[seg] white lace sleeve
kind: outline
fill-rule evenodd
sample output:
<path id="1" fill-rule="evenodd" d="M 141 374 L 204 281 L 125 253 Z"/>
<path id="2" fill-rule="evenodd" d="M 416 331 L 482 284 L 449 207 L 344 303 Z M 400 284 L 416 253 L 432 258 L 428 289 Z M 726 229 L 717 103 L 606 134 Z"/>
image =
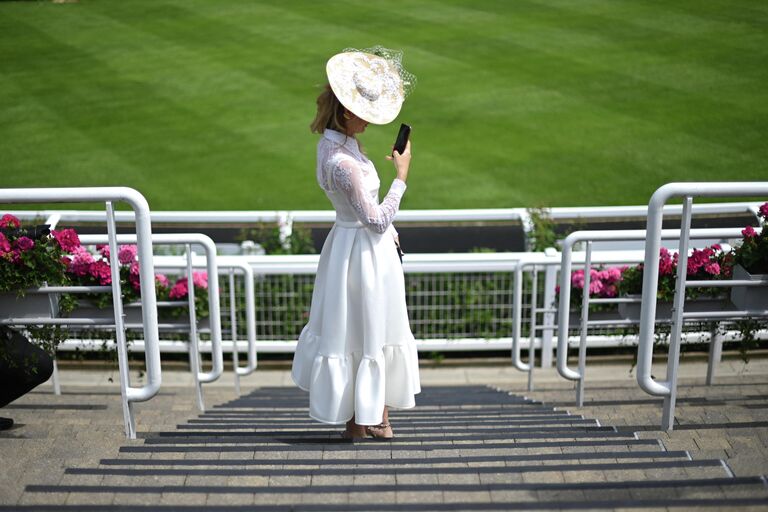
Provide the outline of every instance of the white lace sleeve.
<path id="1" fill-rule="evenodd" d="M 337 162 L 332 169 L 331 177 L 334 187 L 344 192 L 360 221 L 367 227 L 378 233 L 383 233 L 387 230 L 399 208 L 400 202 L 407 185 L 401 180 L 395 178 L 388 193 L 379 205 L 364 186 L 362 172 L 359 166 L 352 160 L 343 159 Z"/>

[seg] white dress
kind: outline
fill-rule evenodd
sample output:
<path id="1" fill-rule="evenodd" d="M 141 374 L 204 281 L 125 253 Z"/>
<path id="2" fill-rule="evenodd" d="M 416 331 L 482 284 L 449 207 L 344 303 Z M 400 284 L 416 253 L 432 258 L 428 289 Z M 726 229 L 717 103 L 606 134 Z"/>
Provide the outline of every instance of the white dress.
<path id="1" fill-rule="evenodd" d="M 356 139 L 327 128 L 318 144 L 317 179 L 336 210 L 336 220 L 322 248 L 313 293 L 309 320 L 300 335 L 293 362 L 292 377 L 297 386 L 309 393 L 310 417 L 328 424 L 342 424 L 354 417 L 358 425 L 375 425 L 381 423 L 384 405 L 396 408 L 411 408 L 415 406 L 415 394 L 420 392 L 416 344 L 410 329 L 405 300 L 404 276 L 394 241 L 395 231 L 391 223 L 406 187 L 403 181 L 395 179 L 386 197 L 378 204 L 379 179 L 373 164 L 359 149 Z"/>

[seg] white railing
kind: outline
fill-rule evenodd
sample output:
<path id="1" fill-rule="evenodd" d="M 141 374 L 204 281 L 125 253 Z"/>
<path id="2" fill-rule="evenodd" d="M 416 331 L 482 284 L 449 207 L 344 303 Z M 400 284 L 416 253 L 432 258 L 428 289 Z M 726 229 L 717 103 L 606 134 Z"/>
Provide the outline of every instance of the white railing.
<path id="1" fill-rule="evenodd" d="M 262 211 L 152 211 L 152 220 L 157 223 L 169 224 L 222 225 L 237 225 L 259 223 L 276 223 L 280 228 L 282 238 L 289 236 L 294 223 L 310 223 L 333 224 L 335 217 L 334 210 L 270 210 Z M 495 209 L 443 209 L 400 210 L 394 220 L 399 224 L 419 223 L 508 222 L 520 223 L 527 238 L 533 227 L 531 216 L 526 208 L 499 208 Z M 647 205 L 625 206 L 559 207 L 547 209 L 548 216 L 557 221 L 581 221 L 589 219 L 624 219 L 628 218 L 645 219 L 647 212 Z M 103 212 L 78 210 L 47 210 L 28 210 L 10 211 L 19 218 L 29 220 L 36 218 L 54 218 L 58 222 L 104 222 Z M 730 203 L 709 203 L 695 206 L 695 213 L 702 215 L 729 215 L 746 214 L 756 216 L 758 204 L 749 202 L 734 202 Z M 664 205 L 665 215 L 682 215 L 681 205 Z M 133 221 L 132 212 L 116 212 L 116 218 L 120 223 Z"/>
<path id="2" fill-rule="evenodd" d="M 334 223 L 335 212 L 331 210 L 270 210 L 268 211 L 152 211 L 152 218 L 154 222 L 173 224 L 183 223 L 206 224 L 281 223 Z M 400 210 L 394 219 L 399 223 L 432 222 L 456 222 L 511 221 L 525 223 L 529 222 L 529 212 L 523 208 L 500 208 L 496 209 L 440 209 Z M 549 216 L 554 220 L 612 219 L 623 218 L 645 218 L 647 213 L 647 205 L 629 206 L 558 207 L 547 209 Z M 104 212 L 83 210 L 14 210 L 9 212 L 22 219 L 47 218 L 53 215 L 58 215 L 61 222 L 101 222 L 105 221 Z M 731 202 L 729 203 L 711 203 L 695 205 L 693 213 L 712 215 L 745 214 L 756 215 L 758 204 L 751 202 Z M 664 205 L 664 215 L 682 215 L 682 207 L 679 205 Z M 131 222 L 133 218 L 131 212 L 116 212 L 116 221 L 121 222 Z"/>
<path id="3" fill-rule="evenodd" d="M 630 298 L 617 298 L 591 299 L 588 293 L 583 293 L 581 307 L 579 331 L 578 360 L 578 370 L 570 369 L 567 362 L 568 348 L 566 343 L 570 320 L 569 309 L 571 294 L 571 274 L 574 244 L 586 242 L 586 249 L 582 256 L 585 282 L 582 289 L 589 290 L 591 274 L 587 271 L 593 263 L 602 263 L 596 258 L 592 257 L 592 242 L 610 242 L 645 240 L 647 235 L 645 230 L 606 230 L 604 231 L 577 231 L 567 236 L 563 243 L 560 267 L 560 295 L 558 309 L 558 335 L 557 368 L 559 374 L 565 379 L 576 381 L 576 403 L 579 407 L 583 406 L 586 360 L 587 338 L 587 327 L 601 322 L 589 322 L 589 303 L 614 304 L 637 301 Z M 725 241 L 741 237 L 741 228 L 722 228 L 720 229 L 702 229 L 692 230 L 690 234 L 691 238 Z M 661 238 L 671 240 L 680 239 L 680 230 L 661 230 Z M 710 362 L 707 379 L 711 383 L 714 370 L 714 361 L 718 354 L 713 349 L 710 353 Z M 618 321 L 612 320 L 604 322 L 614 325 L 636 325 L 632 320 Z M 738 311 L 729 312 L 728 319 L 741 317 Z M 713 339 L 711 343 L 721 343 L 722 339 Z M 695 316 L 691 314 L 690 318 L 702 319 L 701 315 Z M 707 287 L 712 284 L 707 280 Z"/>
<path id="4" fill-rule="evenodd" d="M 686 284 L 686 272 L 678 272 L 674 299 L 669 352 L 667 358 L 667 372 L 665 381 L 656 381 L 651 375 L 658 278 L 658 261 L 662 231 L 662 224 L 666 202 L 675 197 L 683 198 L 683 212 L 681 220 L 678 268 L 686 268 L 689 244 L 693 197 L 736 197 L 768 195 L 768 182 L 715 182 L 711 183 L 669 183 L 656 190 L 649 201 L 646 230 L 647 234 L 645 252 L 638 352 L 637 382 L 647 394 L 663 397 L 662 430 L 673 430 L 674 413 L 677 391 L 677 373 L 679 364 L 680 334 L 683 320 L 694 315 L 683 311 Z M 766 286 L 767 283 L 731 280 L 718 283 L 725 286 Z M 749 316 L 768 316 L 768 311 L 745 311 Z M 706 314 L 708 318 L 721 318 L 721 314 L 715 312 Z M 690 286 L 701 286 L 700 282 L 690 282 Z"/>
<path id="5" fill-rule="evenodd" d="M 253 268 L 239 256 L 218 256 L 217 261 L 218 272 L 222 275 L 225 271 L 228 277 L 231 348 L 233 362 L 236 394 L 240 395 L 240 378 L 253 373 L 257 367 L 257 349 L 256 334 L 254 278 Z M 244 279 L 246 324 L 247 356 L 246 366 L 242 367 L 239 364 L 237 313 L 235 290 L 235 272 L 242 273 Z M 187 260 L 179 257 L 167 256 L 155 257 L 155 266 L 159 269 L 173 269 L 180 268 Z M 206 261 L 194 255 L 191 259 L 191 263 L 194 268 L 206 268 Z M 172 349 L 168 351 L 176 351 Z"/>
<path id="6" fill-rule="evenodd" d="M 186 246 L 187 256 L 178 268 L 187 268 L 188 292 L 188 298 L 190 359 L 198 407 L 203 413 L 205 409 L 202 390 L 202 384 L 216 381 L 223 372 L 222 342 L 217 257 L 216 247 L 212 239 L 206 235 L 194 233 L 190 234 L 153 234 L 151 241 L 152 245 Z M 212 351 L 212 368 L 210 372 L 203 372 L 200 367 L 197 326 L 195 306 L 195 292 L 192 277 L 192 246 L 201 246 L 205 252 L 204 265 L 208 273 L 208 298 Z M 80 240 L 83 245 L 93 245 L 105 243 L 108 239 L 108 235 L 79 235 Z M 116 242 L 120 244 L 132 244 L 137 242 L 136 235 L 117 235 Z M 142 309 L 145 305 L 142 296 Z M 109 260 L 115 261 L 115 256 Z M 110 253 L 116 255 L 116 251 Z"/>
<path id="7" fill-rule="evenodd" d="M 161 373 L 158 322 L 151 240 L 152 235 L 150 210 L 146 199 L 136 190 L 124 187 L 88 187 L 84 188 L 36 188 L 0 189 L 0 204 L 19 203 L 66 203 L 105 202 L 106 210 L 101 217 L 102 221 L 106 221 L 111 254 L 117 254 L 114 202 L 125 202 L 133 209 L 131 220 L 135 220 L 137 248 L 139 258 L 140 288 L 144 304 L 142 313 L 147 381 L 146 386 L 132 387 L 130 383 L 125 332 L 122 315 L 115 313 L 115 319 L 122 401 L 126 435 L 132 439 L 136 439 L 136 428 L 132 403 L 149 400 L 158 393 L 161 383 Z M 120 281 L 116 258 L 111 259 L 113 305 L 115 312 L 122 311 Z M 12 319 L 6 323 L 14 325 L 60 324 L 62 319 Z"/>

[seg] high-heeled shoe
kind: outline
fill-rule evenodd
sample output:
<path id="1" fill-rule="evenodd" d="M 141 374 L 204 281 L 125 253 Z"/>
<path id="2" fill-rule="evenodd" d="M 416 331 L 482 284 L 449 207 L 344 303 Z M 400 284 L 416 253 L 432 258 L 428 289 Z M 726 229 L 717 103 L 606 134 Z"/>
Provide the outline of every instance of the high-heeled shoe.
<path id="1" fill-rule="evenodd" d="M 378 439 L 393 439 L 394 435 L 390 423 L 386 422 L 378 425 L 366 426 L 366 432 L 372 437 Z M 389 436 L 387 433 L 387 428 L 389 431 Z"/>

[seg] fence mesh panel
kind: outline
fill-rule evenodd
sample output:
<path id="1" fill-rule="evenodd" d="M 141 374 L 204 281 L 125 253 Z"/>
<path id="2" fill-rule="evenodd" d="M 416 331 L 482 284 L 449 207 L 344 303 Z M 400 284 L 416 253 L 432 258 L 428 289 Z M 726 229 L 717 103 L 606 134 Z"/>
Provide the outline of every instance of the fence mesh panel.
<path id="1" fill-rule="evenodd" d="M 417 339 L 498 338 L 511 336 L 513 313 L 513 274 L 508 272 L 467 272 L 463 273 L 422 273 L 405 275 L 406 299 L 412 331 Z M 254 283 L 257 333 L 257 340 L 296 340 L 308 320 L 315 275 L 309 274 L 292 275 L 267 275 L 257 276 Z M 231 338 L 229 277 L 224 274 L 220 282 L 222 326 L 225 338 Z M 235 281 L 238 338 L 245 338 L 245 305 L 243 276 L 237 275 Z M 523 311 L 524 317 L 530 313 L 527 302 Z"/>

